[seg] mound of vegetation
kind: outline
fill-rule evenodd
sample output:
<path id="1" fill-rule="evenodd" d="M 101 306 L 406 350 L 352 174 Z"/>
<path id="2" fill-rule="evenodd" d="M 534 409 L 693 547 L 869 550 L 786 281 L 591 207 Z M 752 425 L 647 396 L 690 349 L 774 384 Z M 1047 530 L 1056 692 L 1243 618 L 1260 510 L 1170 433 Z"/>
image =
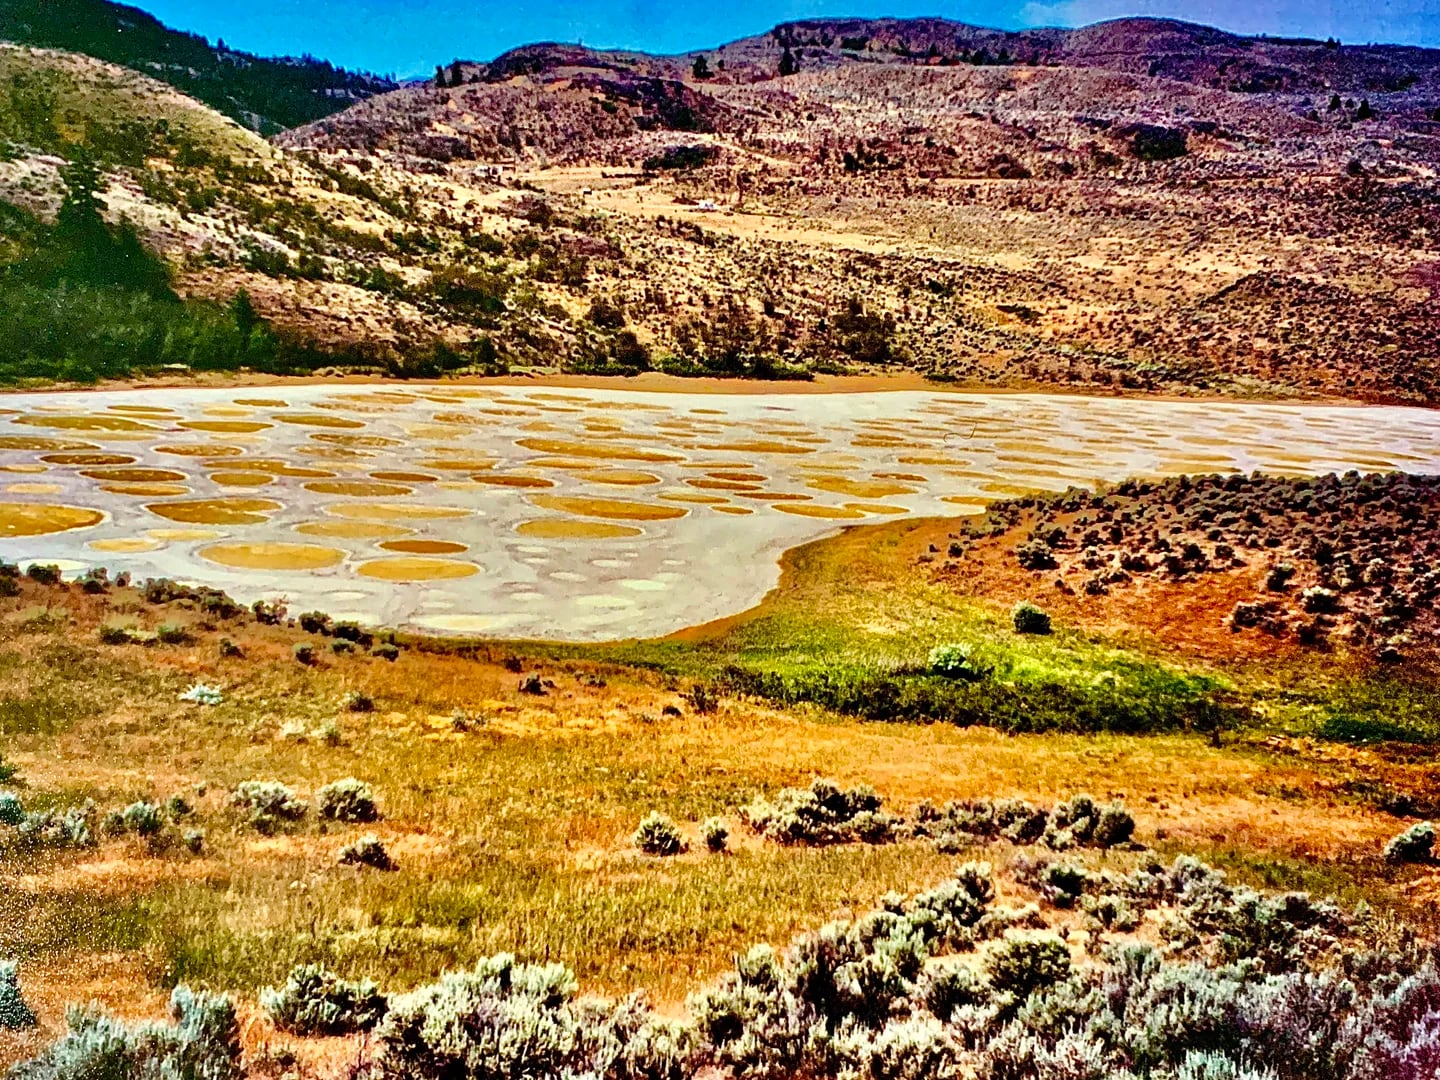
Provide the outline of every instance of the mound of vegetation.
<path id="1" fill-rule="evenodd" d="M 1440 570 L 1440 478 L 1399 473 L 1349 474 L 1306 479 L 1251 475 L 1180 477 L 1163 481 L 1130 481 L 1104 491 L 1071 490 L 1059 495 L 1016 499 L 993 505 L 985 519 L 966 525 L 971 535 L 1010 535 L 1019 539 L 1013 553 L 1022 568 L 1054 578 L 1058 587 L 1098 596 L 1145 579 L 1197 580 L 1246 568 L 1264 568 L 1263 580 L 1254 599 L 1237 604 L 1228 619 L 1235 632 L 1261 632 L 1315 646 L 1334 638 L 1374 648 L 1381 660 L 1399 660 L 1407 650 L 1440 644 Z"/>

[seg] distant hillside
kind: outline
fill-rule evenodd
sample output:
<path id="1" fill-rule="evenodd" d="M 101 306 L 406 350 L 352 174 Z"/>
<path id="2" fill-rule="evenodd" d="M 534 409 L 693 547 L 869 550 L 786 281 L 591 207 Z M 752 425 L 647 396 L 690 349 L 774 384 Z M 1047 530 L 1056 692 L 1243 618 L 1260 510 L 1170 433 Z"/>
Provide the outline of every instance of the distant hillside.
<path id="1" fill-rule="evenodd" d="M 144 11 L 101 0 L 0 0 L 0 40 L 77 52 L 135 69 L 169 84 L 265 135 L 319 119 L 371 96 L 396 88 L 392 81 L 367 74 L 349 72 L 312 57 L 267 59 L 210 44 L 204 37 L 171 30 Z"/>
<path id="2" fill-rule="evenodd" d="M 787 52 L 796 72 L 853 63 L 1036 65 L 1098 68 L 1190 82 L 1204 87 L 1243 93 L 1284 93 L 1401 94 L 1421 84 L 1440 85 L 1440 50 L 1392 45 L 1354 45 L 1331 41 L 1240 36 L 1206 26 L 1171 19 L 1124 18 L 1073 29 L 996 30 L 942 19 L 921 19 L 813 19 L 780 24 L 766 34 L 723 45 L 707 54 L 711 77 L 723 81 L 775 77 Z"/>
<path id="3" fill-rule="evenodd" d="M 192 169 L 197 162 L 218 159 L 247 164 L 268 161 L 276 155 L 271 147 L 255 133 L 176 90 L 149 77 L 76 53 L 0 44 L 0 147 L 9 146 L 8 157 L 24 148 L 60 156 L 81 146 L 101 165 L 142 167 L 148 159 L 169 159 Z"/>

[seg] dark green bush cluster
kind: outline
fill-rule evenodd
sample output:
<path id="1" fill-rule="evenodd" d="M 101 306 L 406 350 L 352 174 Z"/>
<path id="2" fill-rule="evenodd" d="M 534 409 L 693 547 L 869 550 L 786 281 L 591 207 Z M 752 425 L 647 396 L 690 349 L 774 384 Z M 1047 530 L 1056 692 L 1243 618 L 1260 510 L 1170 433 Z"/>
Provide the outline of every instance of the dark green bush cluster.
<path id="1" fill-rule="evenodd" d="M 376 657 L 392 661 L 398 658 L 399 648 L 392 639 L 376 642 L 372 632 L 354 621 L 333 622 L 329 616 L 319 611 L 307 611 L 298 616 L 299 627 L 307 633 L 333 638 L 332 649 L 337 653 L 348 651 L 346 645 L 367 649 Z M 310 643 L 300 643 L 293 647 L 297 661 L 307 665 L 315 662 L 315 646 Z"/>
<path id="2" fill-rule="evenodd" d="M 728 829 L 721 819 L 712 817 L 701 823 L 701 836 L 708 850 L 713 853 L 720 853 L 726 851 L 729 835 Z"/>
<path id="3" fill-rule="evenodd" d="M 376 806 L 373 791 L 369 784 L 352 777 L 336 781 L 322 787 L 316 794 L 319 811 L 323 818 L 350 823 L 366 823 L 376 821 L 380 816 Z"/>
<path id="4" fill-rule="evenodd" d="M 1389 862 L 1397 864 L 1431 862 L 1434 856 L 1435 828 L 1430 822 L 1418 822 L 1394 837 L 1388 842 L 1384 850 L 1384 857 Z"/>
<path id="5" fill-rule="evenodd" d="M 690 170 L 712 164 L 718 157 L 719 151 L 717 146 L 703 144 L 666 147 L 661 153 L 646 158 L 643 164 L 644 171 L 677 170 Z"/>
<path id="6" fill-rule="evenodd" d="M 661 814 L 653 811 L 641 821 L 632 838 L 636 847 L 643 853 L 658 856 L 670 856 L 682 853 L 686 846 L 680 833 L 673 821 Z"/>
<path id="7" fill-rule="evenodd" d="M 718 688 L 733 695 L 757 697 L 784 705 L 812 703 L 842 714 L 880 722 L 943 722 L 963 727 L 988 726 L 1011 732 L 1091 732 L 1146 733 L 1194 728 L 1200 715 L 1221 715 L 1227 727 L 1240 726 L 1249 716 L 1243 709 L 1215 699 L 1208 687 L 1192 680 L 1157 678 L 1133 686 L 1120 681 L 1038 682 L 1004 681 L 988 678 L 951 677 L 932 671 L 845 669 L 824 669 L 787 673 L 728 665 L 717 680 Z M 955 670 L 947 657 L 936 657 L 947 671 Z M 966 668 L 983 676 L 983 668 Z"/>
<path id="8" fill-rule="evenodd" d="M 261 991 L 260 1003 L 278 1028 L 303 1036 L 331 1036 L 352 1034 L 373 1029 L 385 1015 L 388 1005 L 386 998 L 371 981 L 351 982 L 342 979 L 321 965 L 301 965 L 292 969 L 284 985 L 278 988 L 268 988 Z"/>
<path id="9" fill-rule="evenodd" d="M 861 785 L 846 791 L 830 780 L 817 777 L 807 789 L 783 789 L 772 801 L 759 797 L 741 812 L 748 827 L 770 840 L 781 844 L 816 846 L 851 842 L 884 843 L 896 838 L 904 820 L 881 810 L 882 800 L 871 788 Z"/>
<path id="10" fill-rule="evenodd" d="M 1051 619 L 1048 613 L 1029 601 L 1020 601 L 1012 610 L 1012 623 L 1016 633 L 1035 635 L 1047 635 L 1052 632 Z"/>
<path id="11" fill-rule="evenodd" d="M 208 616 L 221 619 L 233 619 L 243 614 L 245 609 L 224 592 L 210 587 L 181 584 L 167 578 L 145 580 L 140 589 L 147 604 L 164 605 L 174 603 L 193 606 Z"/>
<path id="12" fill-rule="evenodd" d="M 11 961 L 0 960 L 0 1028 L 15 1029 L 31 1027 L 37 1023 L 36 1015 L 23 998 L 18 978 L 17 964 Z"/>
<path id="13" fill-rule="evenodd" d="M 343 846 L 338 853 L 337 861 L 340 865 L 368 867 L 376 870 L 388 871 L 396 869 L 396 864 L 377 836 L 367 834 Z"/>

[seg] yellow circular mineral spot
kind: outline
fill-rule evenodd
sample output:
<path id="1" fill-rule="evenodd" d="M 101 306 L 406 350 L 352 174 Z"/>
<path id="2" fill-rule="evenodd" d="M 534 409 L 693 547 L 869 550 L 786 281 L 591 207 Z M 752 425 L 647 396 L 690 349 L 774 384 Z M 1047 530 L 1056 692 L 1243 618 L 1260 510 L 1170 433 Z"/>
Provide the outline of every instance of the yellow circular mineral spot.
<path id="1" fill-rule="evenodd" d="M 561 518 L 544 518 L 523 522 L 516 526 L 516 532 L 524 536 L 542 539 L 581 539 L 588 540 L 633 537 L 642 535 L 642 530 L 636 527 L 604 522 L 565 519 Z"/>
<path id="2" fill-rule="evenodd" d="M 775 454 L 807 454 L 816 452 L 814 447 L 772 440 L 742 440 L 733 442 L 703 445 L 702 449 L 714 451 L 732 451 L 746 453 Z"/>
<path id="3" fill-rule="evenodd" d="M 385 481 L 404 483 L 424 483 L 433 482 L 438 478 L 428 473 L 401 471 L 375 471 L 370 474 L 373 479 Z"/>
<path id="4" fill-rule="evenodd" d="M 682 508 L 614 499 L 547 495 L 530 496 L 531 503 L 542 508 L 581 516 L 622 520 L 653 521 L 681 518 L 688 512 Z"/>
<path id="5" fill-rule="evenodd" d="M 399 557 L 369 561 L 359 566 L 358 571 L 361 575 L 381 580 L 396 582 L 412 582 L 446 580 L 464 578 L 478 573 L 479 567 L 472 563 L 444 559 L 417 557 Z"/>
<path id="6" fill-rule="evenodd" d="M 717 505 L 712 508 L 717 512 L 733 515 L 748 515 L 754 513 L 751 508 L 741 506 L 721 505 Z"/>
<path id="7" fill-rule="evenodd" d="M 185 485 L 165 483 L 118 483 L 100 485 L 100 489 L 111 493 L 131 496 L 158 497 L 177 496 L 187 494 L 190 489 Z"/>
<path id="8" fill-rule="evenodd" d="M 699 493 L 675 492 L 668 492 L 657 496 L 662 500 L 703 505 L 722 505 L 728 502 L 726 498 L 719 496 L 707 495 Z"/>
<path id="9" fill-rule="evenodd" d="M 309 571 L 333 566 L 344 560 L 344 553 L 337 549 L 316 545 L 270 542 L 266 543 L 223 543 L 211 545 L 200 550 L 198 554 L 210 561 L 238 569 L 285 571 Z"/>
<path id="10" fill-rule="evenodd" d="M 527 489 L 549 488 L 554 486 L 554 482 L 546 478 L 522 474 L 508 473 L 482 473 L 472 477 L 476 482 L 493 486 Z"/>
<path id="11" fill-rule="evenodd" d="M 799 503 L 783 503 L 774 505 L 773 509 L 795 515 L 815 518 L 834 519 L 859 519 L 865 516 L 864 512 L 844 507 L 829 506 L 821 504 Z"/>
<path id="12" fill-rule="evenodd" d="M 180 456 L 199 457 L 231 457 L 244 455 L 244 451 L 242 447 L 221 443 L 195 443 L 191 444 L 162 445 L 156 447 L 157 452 Z"/>
<path id="13" fill-rule="evenodd" d="M 807 480 L 807 486 L 813 489 L 865 499 L 881 498 L 903 494 L 913 494 L 916 489 L 908 485 L 880 480 L 862 480 L 836 476 L 812 477 Z"/>
<path id="14" fill-rule="evenodd" d="M 98 452 L 89 453 L 77 452 L 75 453 L 56 453 L 43 456 L 42 460 L 51 464 L 73 466 L 105 466 L 132 464 L 136 459 L 129 455 Z"/>
<path id="15" fill-rule="evenodd" d="M 312 434 L 311 439 L 335 446 L 350 448 L 363 448 L 378 449 L 389 448 L 403 445 L 400 440 L 377 435 L 321 432 Z"/>
<path id="16" fill-rule="evenodd" d="M 59 451 L 97 450 L 101 448 L 92 443 L 28 435 L 0 435 L 0 451 L 10 450 L 29 451 Z"/>
<path id="17" fill-rule="evenodd" d="M 280 399 L 268 398 L 239 398 L 234 402 L 237 405 L 262 408 L 283 408 L 288 407 L 288 402 Z"/>
<path id="18" fill-rule="evenodd" d="M 683 461 L 682 456 L 658 451 L 601 442 L 584 442 L 547 438 L 523 438 L 517 441 L 517 446 L 546 454 L 573 457 L 656 463 Z"/>
<path id="19" fill-rule="evenodd" d="M 191 430 L 213 433 L 245 434 L 258 432 L 273 427 L 270 423 L 258 421 L 224 420 L 194 420 L 192 421 L 181 421 L 178 426 Z"/>
<path id="20" fill-rule="evenodd" d="M 307 490 L 321 494 L 361 497 L 398 497 L 414 493 L 412 487 L 376 481 L 362 480 L 353 481 L 339 480 L 309 482 L 303 485 Z"/>
<path id="21" fill-rule="evenodd" d="M 15 418 L 14 423 L 30 426 L 71 430 L 107 432 L 134 432 L 159 430 L 151 425 L 121 416 L 105 415 L 55 415 L 31 414 Z"/>
<path id="22" fill-rule="evenodd" d="M 63 490 L 61 485 L 47 482 L 36 482 L 30 481 L 12 483 L 6 486 L 5 491 L 12 494 L 43 495 L 49 495 L 58 494 Z"/>
<path id="23" fill-rule="evenodd" d="M 387 550 L 416 555 L 444 555 L 461 553 L 467 550 L 467 545 L 458 542 L 422 539 L 403 539 L 383 542 L 379 546 Z"/>
<path id="24" fill-rule="evenodd" d="M 174 410 L 165 407 L 136 405 L 117 404 L 108 406 L 109 411 L 132 414 L 133 415 L 163 417 L 174 415 Z"/>
<path id="25" fill-rule="evenodd" d="M 92 550 L 110 553 L 142 553 L 161 549 L 165 545 L 161 541 L 153 539 L 131 538 L 114 538 L 91 541 L 88 545 Z"/>
<path id="26" fill-rule="evenodd" d="M 902 515 L 909 512 L 906 507 L 884 504 L 858 503 L 846 503 L 845 506 L 849 509 L 857 510 L 863 513 L 886 515 Z"/>
<path id="27" fill-rule="evenodd" d="M 244 471 L 222 471 L 213 472 L 210 477 L 215 483 L 224 486 L 247 487 L 255 487 L 264 486 L 274 482 L 275 477 L 269 473 Z"/>
<path id="28" fill-rule="evenodd" d="M 273 418 L 281 422 L 294 425 L 341 429 L 361 429 L 366 425 L 362 422 L 326 413 L 273 413 Z"/>
<path id="29" fill-rule="evenodd" d="M 308 522 L 296 526 L 295 531 L 305 535 L 317 536 L 341 539 L 391 539 L 409 535 L 414 531 L 401 526 L 377 522 L 343 520 Z"/>
<path id="30" fill-rule="evenodd" d="M 283 505 L 272 500 L 253 498 L 217 498 L 175 502 L 148 503 L 147 509 L 159 516 L 179 522 L 206 525 L 240 525 L 264 523 L 264 514 L 281 509 Z"/>
<path id="31" fill-rule="evenodd" d="M 81 475 L 97 480 L 127 483 L 158 483 L 183 481 L 187 478 L 184 473 L 161 469 L 139 468 L 82 469 Z"/>
<path id="32" fill-rule="evenodd" d="M 377 503 L 351 503 L 325 507 L 325 513 L 340 517 L 365 520 L 437 520 L 466 517 L 471 511 L 454 507 Z"/>
<path id="33" fill-rule="evenodd" d="M 219 531 L 210 529 L 170 529 L 162 528 L 147 530 L 146 535 L 161 541 L 190 542 L 217 538 L 222 535 Z"/>
<path id="34" fill-rule="evenodd" d="M 609 470 L 592 470 L 579 473 L 579 478 L 594 483 L 616 486 L 643 486 L 661 483 L 661 478 L 651 473 L 635 470 L 611 469 Z"/>
<path id="35" fill-rule="evenodd" d="M 39 536 L 93 526 L 104 520 L 104 515 L 98 511 L 74 506 L 28 503 L 0 502 L 0 538 Z"/>

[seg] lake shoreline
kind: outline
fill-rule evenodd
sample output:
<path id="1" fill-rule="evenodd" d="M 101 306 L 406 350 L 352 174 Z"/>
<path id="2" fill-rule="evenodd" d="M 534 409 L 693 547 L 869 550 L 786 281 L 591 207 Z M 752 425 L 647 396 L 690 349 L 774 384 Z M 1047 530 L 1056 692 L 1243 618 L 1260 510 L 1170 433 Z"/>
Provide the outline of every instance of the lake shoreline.
<path id="1" fill-rule="evenodd" d="M 693 377 L 651 372 L 628 376 L 551 373 L 495 375 L 461 375 L 436 379 L 403 379 L 377 375 L 278 375 L 262 373 L 195 372 L 112 380 L 97 384 L 61 384 L 39 387 L 0 387 L 0 395 L 27 395 L 215 389 L 219 390 L 322 386 L 341 388 L 382 387 L 481 387 L 603 390 L 702 396 L 755 396 L 838 395 L 909 392 L 1010 396 L 1039 394 L 1093 399 L 1362 408 L 1381 407 L 1436 409 L 1440 406 L 1416 402 L 1362 399 L 1319 395 L 1311 397 L 1243 395 L 1219 393 L 1180 394 L 1029 383 L 1001 386 L 989 383 L 935 380 L 914 372 L 858 375 L 818 375 L 808 380 L 763 380 L 709 376 Z"/>

